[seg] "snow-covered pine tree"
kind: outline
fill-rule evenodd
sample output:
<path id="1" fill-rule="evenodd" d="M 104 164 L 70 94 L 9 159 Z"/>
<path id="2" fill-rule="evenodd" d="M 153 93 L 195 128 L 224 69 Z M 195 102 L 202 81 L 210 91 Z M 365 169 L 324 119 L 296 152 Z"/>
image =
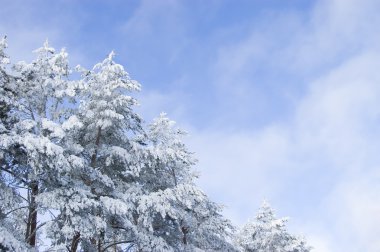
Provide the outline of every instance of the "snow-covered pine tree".
<path id="1" fill-rule="evenodd" d="M 103 251 L 118 244 L 123 244 L 133 243 L 136 239 L 136 227 L 133 222 L 133 194 L 142 161 L 144 157 L 141 144 L 133 140 L 133 134 L 142 132 L 141 119 L 132 109 L 138 102 L 128 94 L 140 89 L 140 85 L 130 78 L 128 74 L 121 65 L 115 63 L 113 59 L 115 55 L 112 51 L 103 62 L 96 64 L 92 70 L 86 70 L 81 67 L 76 68 L 82 73 L 82 78 L 79 83 L 80 93 L 78 97 L 79 109 L 69 120 L 73 120 L 72 125 L 76 125 L 71 133 L 74 145 L 83 150 L 80 155 L 84 161 L 84 165 L 80 172 L 71 177 L 72 184 L 65 190 L 58 190 L 50 196 L 62 199 L 60 205 L 54 206 L 61 212 L 56 222 L 50 226 L 58 245 L 65 244 L 72 251 L 76 251 L 79 246 L 86 251 Z M 72 244 L 67 244 L 68 240 Z"/>
<path id="2" fill-rule="evenodd" d="M 9 58 L 5 52 L 6 47 L 7 49 L 6 36 L 0 40 L 0 118 L 2 127 L 6 127 L 9 123 L 9 113 L 11 109 L 13 101 L 15 91 L 12 86 L 12 79 L 10 75 L 7 71 L 6 66 L 10 63 Z"/>
<path id="3" fill-rule="evenodd" d="M 3 133 L 8 127 L 10 123 L 9 121 L 10 113 L 11 108 L 14 107 L 13 101 L 15 91 L 12 85 L 12 79 L 6 68 L 6 66 L 10 63 L 9 58 L 5 52 L 6 47 L 7 49 L 6 37 L 3 37 L 0 41 L 0 131 Z"/>
<path id="4" fill-rule="evenodd" d="M 167 118 L 163 112 L 149 127 L 148 136 L 150 143 L 149 148 L 149 161 L 141 173 L 141 184 L 143 185 L 144 195 L 139 201 L 139 224 L 143 226 L 155 236 L 161 238 L 168 244 L 171 251 L 234 251 L 233 247 L 228 241 L 233 228 L 230 222 L 221 216 L 221 208 L 207 197 L 194 183 L 196 176 L 192 168 L 196 161 L 181 139 L 186 133 L 175 127 L 175 123 Z M 144 251 L 150 251 L 140 243 L 138 247 Z"/>
<path id="5" fill-rule="evenodd" d="M 62 178 L 67 171 L 73 168 L 70 157 L 66 155 L 62 141 L 64 133 L 60 125 L 62 118 L 64 98 L 69 92 L 70 88 L 66 78 L 68 74 L 67 61 L 67 53 L 63 50 L 56 54 L 46 41 L 42 48 L 36 49 L 37 58 L 30 63 L 20 62 L 14 66 L 14 84 L 17 94 L 15 98 L 17 105 L 11 113 L 18 120 L 1 137 L 1 147 L 4 151 L 6 164 L 10 164 L 7 174 L 26 191 L 18 190 L 19 194 L 23 194 L 24 201 L 23 206 L 27 208 L 27 213 L 23 220 L 26 223 L 23 234 L 28 245 L 35 248 L 37 242 L 37 232 L 44 223 L 38 221 L 38 213 L 42 211 L 43 205 L 39 205 L 37 201 L 39 194 L 55 188 L 57 184 L 62 183 Z M 44 208 L 48 209 L 49 205 Z"/>
<path id="6" fill-rule="evenodd" d="M 15 106 L 15 98 L 14 79 L 7 70 L 6 65 L 10 64 L 8 56 L 4 53 L 7 46 L 5 37 L 0 40 L 0 251 L 25 251 L 28 249 L 23 236 L 23 225 L 22 221 L 25 214 L 26 213 L 19 190 L 20 181 L 16 179 L 17 175 L 13 173 L 12 165 L 14 165 L 12 158 L 12 154 L 6 145 L 5 141 L 10 138 L 12 124 L 15 123 L 14 119 L 11 113 Z"/>
<path id="7" fill-rule="evenodd" d="M 306 245 L 305 239 L 291 235 L 287 230 L 286 227 L 287 218 L 283 218 L 277 219 L 273 210 L 268 203 L 264 201 L 258 212 L 255 219 L 250 221 L 241 228 L 241 229 L 237 234 L 235 240 L 238 247 L 241 251 L 248 252 L 309 252 L 312 248 Z"/>
<path id="8" fill-rule="evenodd" d="M 17 107 L 17 88 L 15 84 L 15 77 L 10 73 L 9 68 L 10 64 L 10 60 L 5 51 L 7 47 L 6 37 L 3 37 L 0 41 L 0 125 L 0 129 L 3 130 L 9 129 L 16 122 L 16 118 L 12 115 L 12 111 Z"/>

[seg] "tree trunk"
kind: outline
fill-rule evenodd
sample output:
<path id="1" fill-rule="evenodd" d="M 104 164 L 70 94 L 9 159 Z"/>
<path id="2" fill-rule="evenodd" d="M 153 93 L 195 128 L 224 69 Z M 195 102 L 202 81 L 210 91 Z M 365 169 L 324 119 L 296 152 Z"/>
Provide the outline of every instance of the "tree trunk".
<path id="1" fill-rule="evenodd" d="M 105 236 L 105 234 L 103 230 L 102 232 L 101 230 L 100 235 L 97 242 L 97 246 L 98 252 L 102 252 L 103 251 L 102 249 L 103 243 Z"/>
<path id="2" fill-rule="evenodd" d="M 182 228 L 181 226 L 181 230 L 183 234 L 183 236 L 182 241 L 184 245 L 187 245 L 187 238 L 188 228 L 187 228 L 183 226 Z"/>
<path id="3" fill-rule="evenodd" d="M 98 151 L 100 145 L 101 131 L 101 127 L 98 127 L 97 136 L 96 135 L 95 146 L 95 150 L 92 156 L 91 157 L 91 161 L 90 166 L 94 168 L 96 164 L 96 160 Z M 76 250 L 77 250 L 80 238 L 80 234 L 78 231 L 74 236 L 72 240 L 71 247 L 71 252 L 76 252 Z M 89 186 L 93 183 L 90 180 L 86 179 L 85 178 L 84 183 L 88 186 Z M 91 244 L 93 244 L 95 247 L 96 243 L 97 243 L 95 238 L 91 238 L 90 240 Z M 90 190 L 93 191 L 93 189 Z"/>
<path id="4" fill-rule="evenodd" d="M 96 163 L 96 161 L 98 150 L 100 145 L 101 131 L 101 127 L 98 127 L 98 130 L 95 143 L 95 150 L 91 158 L 91 167 L 95 167 Z"/>
<path id="5" fill-rule="evenodd" d="M 31 193 L 31 199 L 29 211 L 30 220 L 30 224 L 29 237 L 28 242 L 30 246 L 34 247 L 36 246 L 37 220 L 37 207 L 36 198 L 38 194 L 38 182 L 36 181 L 32 181 L 30 185 Z"/>
<path id="6" fill-rule="evenodd" d="M 113 241 L 115 245 L 113 247 L 114 252 L 117 252 L 116 236 L 115 232 L 113 236 Z"/>
<path id="7" fill-rule="evenodd" d="M 80 238 L 80 233 L 78 232 L 74 235 L 71 245 L 70 252 L 76 252 L 77 250 Z"/>
<path id="8" fill-rule="evenodd" d="M 102 252 L 101 245 L 101 240 L 99 237 L 97 246 L 98 248 L 98 252 Z"/>

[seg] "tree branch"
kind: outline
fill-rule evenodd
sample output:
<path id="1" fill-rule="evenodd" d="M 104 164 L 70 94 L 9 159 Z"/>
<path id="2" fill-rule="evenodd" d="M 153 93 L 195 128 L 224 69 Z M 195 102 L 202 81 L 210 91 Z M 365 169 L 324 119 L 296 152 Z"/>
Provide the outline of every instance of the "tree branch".
<path id="1" fill-rule="evenodd" d="M 33 232 L 28 236 L 27 240 L 31 238 L 36 232 L 37 230 L 48 223 L 48 222 L 48 221 L 41 224 L 37 227 L 35 228 L 37 229 L 33 230 Z"/>
<path id="2" fill-rule="evenodd" d="M 0 170 L 4 171 L 8 173 L 14 177 L 18 179 L 25 184 L 28 185 L 28 182 L 22 178 L 21 178 L 16 174 L 12 171 L 9 170 L 9 169 L 2 167 L 0 167 Z"/>
<path id="3" fill-rule="evenodd" d="M 24 208 L 28 208 L 28 206 L 24 206 L 17 208 L 10 211 L 5 214 L 5 216 L 6 216 L 13 212 Z"/>
<path id="4" fill-rule="evenodd" d="M 115 245 L 127 243 L 132 243 L 135 241 L 133 240 L 126 240 L 124 241 L 114 242 L 110 244 L 103 248 L 102 247 L 102 252 L 105 252 L 107 248 L 108 249 L 110 247 L 114 246 Z"/>

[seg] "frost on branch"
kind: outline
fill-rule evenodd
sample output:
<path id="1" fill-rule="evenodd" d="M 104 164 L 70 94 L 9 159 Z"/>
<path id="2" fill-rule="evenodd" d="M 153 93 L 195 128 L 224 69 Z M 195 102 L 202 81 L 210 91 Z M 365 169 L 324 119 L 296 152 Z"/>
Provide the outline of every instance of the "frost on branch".
<path id="1" fill-rule="evenodd" d="M 8 46 L 6 42 L 6 37 L 4 37 L 0 39 L 0 65 L 5 65 L 10 63 L 9 58 L 5 53 L 4 50 L 5 52 L 5 50 Z"/>

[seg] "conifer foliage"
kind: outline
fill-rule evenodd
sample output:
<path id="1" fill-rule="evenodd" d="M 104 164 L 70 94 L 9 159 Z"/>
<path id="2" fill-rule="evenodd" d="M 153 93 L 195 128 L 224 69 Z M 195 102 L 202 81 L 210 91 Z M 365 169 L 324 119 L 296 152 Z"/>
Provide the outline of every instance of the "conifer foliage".
<path id="1" fill-rule="evenodd" d="M 309 252 L 312 248 L 308 246 L 302 238 L 294 236 L 288 233 L 286 226 L 287 218 L 283 218 L 277 219 L 273 210 L 268 203 L 264 201 L 257 214 L 255 219 L 250 221 L 241 228 L 236 237 L 236 243 L 240 250 L 246 252 Z"/>
<path id="2" fill-rule="evenodd" d="M 114 61 L 115 54 L 111 52 L 105 59 L 89 70 L 79 66 L 74 69 L 69 68 L 67 52 L 63 50 L 57 52 L 46 41 L 41 48 L 35 50 L 36 58 L 29 63 L 21 62 L 12 65 L 6 53 L 7 41 L 3 38 L 0 43 L 0 251 L 25 251 L 44 248 L 62 251 L 154 251 L 235 250 L 230 242 L 233 228 L 229 221 L 220 214 L 222 208 L 213 202 L 195 185 L 192 167 L 196 161 L 181 140 L 184 132 L 180 130 L 163 114 L 147 126 L 135 111 L 137 101 L 132 94 L 140 89 L 140 84 L 132 79 L 122 66 Z"/>
<path id="3" fill-rule="evenodd" d="M 36 58 L 30 62 L 20 62 L 12 64 L 6 52 L 6 37 L 0 41 L 0 251 L 121 251 L 239 251 L 308 251 L 301 242 L 285 232 L 282 220 L 274 220 L 268 207 L 264 207 L 258 218 L 259 224 L 248 224 L 237 238 L 238 247 L 233 243 L 235 230 L 230 221 L 221 215 L 222 207 L 209 199 L 195 184 L 197 176 L 193 169 L 196 160 L 182 140 L 186 133 L 180 129 L 163 113 L 147 125 L 135 111 L 138 101 L 132 96 L 141 89 L 139 83 L 131 78 L 122 65 L 116 63 L 114 51 L 90 70 L 77 66 L 74 70 L 69 66 L 67 53 L 64 49 L 57 51 L 46 41 L 41 48 L 34 51 Z"/>

